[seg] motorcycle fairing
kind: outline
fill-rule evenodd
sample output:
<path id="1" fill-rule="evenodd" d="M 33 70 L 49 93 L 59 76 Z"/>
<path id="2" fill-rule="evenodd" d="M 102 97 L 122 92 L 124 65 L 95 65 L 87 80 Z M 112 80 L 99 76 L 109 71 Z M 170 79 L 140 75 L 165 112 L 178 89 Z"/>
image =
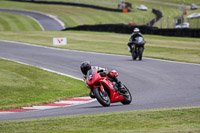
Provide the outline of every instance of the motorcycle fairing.
<path id="1" fill-rule="evenodd" d="M 101 87 L 105 86 L 107 88 L 111 88 L 107 90 L 111 93 L 109 93 L 111 103 L 116 102 L 123 100 L 123 95 L 119 95 L 119 93 L 115 90 L 112 82 L 106 78 L 102 78 L 104 79 L 100 80 L 100 83 L 104 85 Z M 93 87 L 95 88 L 98 86 Z M 103 89 L 104 91 L 104 88 Z"/>
<path id="2" fill-rule="evenodd" d="M 104 86 L 108 89 L 111 103 L 116 102 L 123 100 L 123 95 L 119 95 L 119 93 L 114 89 L 113 84 L 110 80 L 107 79 L 109 78 L 101 77 L 100 74 L 97 73 L 98 70 L 94 71 L 93 71 L 90 76 L 89 74 L 87 77 L 87 83 L 89 87 L 90 85 L 90 88 L 93 92 L 94 88 L 100 88 L 101 92 L 104 92 L 105 91 Z M 117 75 L 117 73 L 114 74 Z"/>

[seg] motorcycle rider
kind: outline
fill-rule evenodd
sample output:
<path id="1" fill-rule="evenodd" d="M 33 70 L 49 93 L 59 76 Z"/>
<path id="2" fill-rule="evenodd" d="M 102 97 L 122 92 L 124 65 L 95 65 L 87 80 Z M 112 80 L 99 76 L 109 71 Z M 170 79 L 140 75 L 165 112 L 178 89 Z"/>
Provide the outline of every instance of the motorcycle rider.
<path id="1" fill-rule="evenodd" d="M 134 28 L 133 33 L 132 33 L 130 38 L 128 44 L 127 43 L 129 50 L 129 52 L 132 52 L 133 50 L 132 45 L 134 45 L 135 40 L 136 42 L 135 38 L 139 36 L 143 37 L 142 36 L 142 34 L 140 32 L 139 28 Z"/>
<path id="2" fill-rule="evenodd" d="M 110 79 L 111 82 L 113 82 L 113 81 L 117 83 L 117 87 L 120 91 L 122 84 L 121 86 L 121 81 L 119 81 L 115 75 L 110 71 L 109 71 L 105 68 L 100 67 L 96 66 L 91 66 L 90 62 L 88 61 L 83 61 L 80 66 L 81 72 L 82 72 L 84 76 L 82 77 L 84 77 L 84 81 L 86 80 L 86 76 L 89 70 L 94 69 L 98 69 L 98 70 L 100 73 L 100 75 L 106 74 Z M 90 91 L 90 96 L 91 98 L 95 98 L 93 93 L 91 92 Z"/>

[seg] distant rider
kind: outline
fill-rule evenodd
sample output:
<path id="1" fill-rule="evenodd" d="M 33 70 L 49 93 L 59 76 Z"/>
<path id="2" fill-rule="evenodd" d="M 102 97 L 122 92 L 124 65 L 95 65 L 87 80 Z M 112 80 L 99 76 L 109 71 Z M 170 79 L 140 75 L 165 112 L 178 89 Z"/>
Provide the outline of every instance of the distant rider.
<path id="1" fill-rule="evenodd" d="M 139 36 L 143 37 L 142 36 L 142 34 L 140 32 L 139 28 L 134 28 L 133 33 L 132 33 L 130 38 L 128 44 L 127 44 L 129 48 L 129 52 L 132 52 L 133 51 L 132 44 L 133 46 L 136 40 L 134 39 Z"/>
<path id="2" fill-rule="evenodd" d="M 101 76 L 102 75 L 105 74 L 109 77 L 112 82 L 113 82 L 113 81 L 117 83 L 117 88 L 121 89 L 119 88 L 121 88 L 121 83 L 114 74 L 110 71 L 109 71 L 105 68 L 100 67 L 96 66 L 91 66 L 89 61 L 85 61 L 83 62 L 82 62 L 80 67 L 82 74 L 83 72 L 84 77 L 84 81 L 86 80 L 86 76 L 89 70 L 94 69 L 98 69 L 96 70 L 100 71 Z M 90 96 L 93 98 L 94 98 L 92 92 L 90 92 Z"/>

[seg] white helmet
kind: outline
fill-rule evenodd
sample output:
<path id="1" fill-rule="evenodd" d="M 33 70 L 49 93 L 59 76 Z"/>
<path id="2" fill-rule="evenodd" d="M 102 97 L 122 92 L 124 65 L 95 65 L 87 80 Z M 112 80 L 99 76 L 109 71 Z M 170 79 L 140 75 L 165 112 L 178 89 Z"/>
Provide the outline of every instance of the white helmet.
<path id="1" fill-rule="evenodd" d="M 134 28 L 133 32 L 135 33 L 139 33 L 140 32 L 139 28 Z"/>

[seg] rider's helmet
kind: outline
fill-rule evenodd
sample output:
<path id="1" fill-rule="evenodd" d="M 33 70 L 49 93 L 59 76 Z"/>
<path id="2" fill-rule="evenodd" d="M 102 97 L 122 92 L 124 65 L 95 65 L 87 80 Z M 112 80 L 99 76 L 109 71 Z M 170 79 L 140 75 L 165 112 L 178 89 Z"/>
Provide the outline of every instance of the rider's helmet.
<path id="1" fill-rule="evenodd" d="M 140 32 L 139 28 L 134 28 L 133 33 L 138 34 Z"/>
<path id="2" fill-rule="evenodd" d="M 82 73 L 85 75 L 87 75 L 88 70 L 92 69 L 91 68 L 90 62 L 88 61 L 83 61 L 81 64 L 80 68 Z"/>

